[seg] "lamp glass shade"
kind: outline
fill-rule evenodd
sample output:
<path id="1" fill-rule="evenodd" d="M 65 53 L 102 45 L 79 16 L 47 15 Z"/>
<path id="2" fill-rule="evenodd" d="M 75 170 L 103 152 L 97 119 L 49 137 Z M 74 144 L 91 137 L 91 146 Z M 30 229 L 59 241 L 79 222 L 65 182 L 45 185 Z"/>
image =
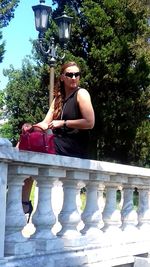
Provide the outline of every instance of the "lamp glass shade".
<path id="1" fill-rule="evenodd" d="M 55 18 L 57 24 L 59 29 L 58 28 L 59 35 L 59 39 L 62 44 L 63 42 L 63 44 L 68 42 L 70 38 L 71 25 L 72 17 L 68 17 L 65 12 L 64 12 L 62 16 Z"/>
<path id="2" fill-rule="evenodd" d="M 33 6 L 32 8 L 34 12 L 35 18 L 35 26 L 37 31 L 42 32 L 46 31 L 48 27 L 49 16 L 51 12 L 51 7 L 43 5 L 36 5 L 38 6 Z"/>
<path id="3" fill-rule="evenodd" d="M 61 42 L 65 42 L 69 40 L 70 36 L 70 25 L 67 24 L 69 23 L 65 23 L 63 22 L 59 24 L 59 31 L 58 29 L 59 33 L 59 39 Z"/>

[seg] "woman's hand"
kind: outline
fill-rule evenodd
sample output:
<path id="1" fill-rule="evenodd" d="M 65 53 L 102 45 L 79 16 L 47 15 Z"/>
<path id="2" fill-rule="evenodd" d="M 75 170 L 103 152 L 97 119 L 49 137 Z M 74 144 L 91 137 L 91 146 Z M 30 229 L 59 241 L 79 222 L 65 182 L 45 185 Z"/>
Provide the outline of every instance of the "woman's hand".
<path id="1" fill-rule="evenodd" d="M 63 127 L 64 125 L 64 120 L 54 120 L 50 122 L 48 126 L 50 129 L 54 129 Z"/>
<path id="2" fill-rule="evenodd" d="M 40 127 L 44 130 L 47 130 L 48 128 L 48 123 L 41 121 L 43 122 L 40 122 L 36 124 L 33 125 L 36 126 Z"/>

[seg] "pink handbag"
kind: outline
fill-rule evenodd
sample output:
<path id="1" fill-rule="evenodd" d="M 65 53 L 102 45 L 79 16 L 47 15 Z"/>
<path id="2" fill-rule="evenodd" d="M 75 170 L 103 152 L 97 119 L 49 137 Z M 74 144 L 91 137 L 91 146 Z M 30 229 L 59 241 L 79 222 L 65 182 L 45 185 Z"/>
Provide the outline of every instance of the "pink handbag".
<path id="1" fill-rule="evenodd" d="M 28 124 L 24 124 L 22 128 L 22 133 L 21 133 L 18 146 L 20 150 L 25 150 L 37 152 L 47 153 L 52 154 L 56 154 L 55 151 L 54 136 L 53 134 L 49 134 L 41 128 L 38 126 L 32 126 Z M 27 125 L 29 126 L 24 126 Z"/>

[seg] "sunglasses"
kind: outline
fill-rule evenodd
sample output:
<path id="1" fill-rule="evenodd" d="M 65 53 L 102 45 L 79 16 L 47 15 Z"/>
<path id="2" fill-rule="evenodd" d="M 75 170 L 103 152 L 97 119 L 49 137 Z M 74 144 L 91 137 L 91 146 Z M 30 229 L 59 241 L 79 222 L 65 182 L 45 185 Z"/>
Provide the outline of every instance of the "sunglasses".
<path id="1" fill-rule="evenodd" d="M 66 71 L 65 76 L 71 78 L 75 77 L 76 78 L 82 74 L 79 72 L 74 73 L 68 72 L 67 73 Z"/>

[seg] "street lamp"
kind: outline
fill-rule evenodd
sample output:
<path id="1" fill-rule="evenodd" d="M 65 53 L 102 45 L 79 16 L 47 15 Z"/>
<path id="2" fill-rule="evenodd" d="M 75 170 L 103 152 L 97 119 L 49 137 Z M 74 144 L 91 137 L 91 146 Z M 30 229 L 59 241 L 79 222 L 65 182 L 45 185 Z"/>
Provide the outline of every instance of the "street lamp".
<path id="1" fill-rule="evenodd" d="M 50 74 L 49 95 L 49 106 L 50 106 L 53 99 L 54 81 L 54 67 L 57 59 L 63 59 L 65 56 L 65 52 L 64 52 L 63 56 L 60 56 L 57 50 L 58 50 L 57 44 L 56 46 L 55 43 L 54 37 L 51 37 L 47 51 L 43 45 L 44 41 L 44 37 L 45 33 L 48 28 L 49 18 L 51 14 L 52 10 L 51 7 L 45 5 L 45 0 L 40 0 L 40 4 L 37 5 L 32 7 L 33 11 L 34 11 L 35 21 L 35 25 L 36 29 L 39 33 L 38 38 L 38 43 L 41 51 L 44 56 L 47 56 L 50 68 Z M 62 16 L 55 18 L 55 20 L 58 26 L 59 41 L 64 51 L 65 51 L 68 42 L 70 38 L 70 34 L 72 17 L 67 16 L 65 12 L 63 12 Z"/>

